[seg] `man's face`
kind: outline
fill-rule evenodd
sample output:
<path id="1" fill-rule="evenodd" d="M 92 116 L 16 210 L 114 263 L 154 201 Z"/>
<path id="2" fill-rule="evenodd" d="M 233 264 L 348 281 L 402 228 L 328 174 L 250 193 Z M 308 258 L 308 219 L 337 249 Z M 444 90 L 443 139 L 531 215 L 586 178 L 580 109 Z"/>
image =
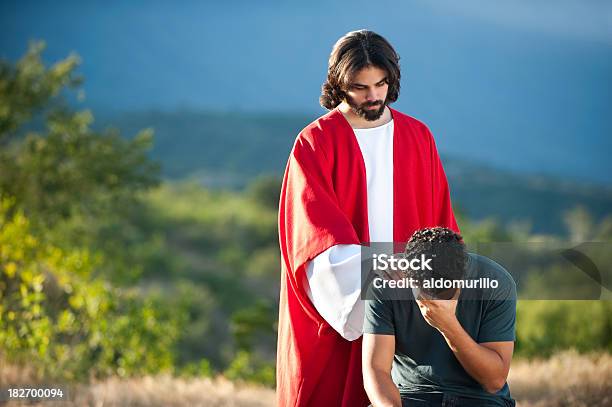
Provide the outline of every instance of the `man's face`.
<path id="1" fill-rule="evenodd" d="M 346 101 L 351 107 L 355 114 L 369 121 L 375 121 L 381 117 L 385 109 L 388 90 L 387 75 L 386 71 L 376 67 L 371 66 L 361 70 L 355 75 L 346 92 L 347 97 Z"/>

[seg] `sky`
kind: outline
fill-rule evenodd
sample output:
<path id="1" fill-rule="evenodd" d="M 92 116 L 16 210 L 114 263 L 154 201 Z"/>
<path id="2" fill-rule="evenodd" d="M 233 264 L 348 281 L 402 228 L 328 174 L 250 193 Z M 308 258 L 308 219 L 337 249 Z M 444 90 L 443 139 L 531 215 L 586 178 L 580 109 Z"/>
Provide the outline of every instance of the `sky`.
<path id="1" fill-rule="evenodd" d="M 214 1 L 23 1 L 0 1 L 0 57 L 13 61 L 23 54 L 30 39 L 43 39 L 47 44 L 45 59 L 52 63 L 75 51 L 83 59 L 79 71 L 85 78 L 83 105 L 99 111 L 119 112 L 152 109 L 171 111 L 179 109 L 292 113 L 318 115 L 324 111 L 318 104 L 319 89 L 325 78 L 327 59 L 334 41 L 350 30 L 365 28 L 379 32 L 391 42 L 401 56 L 402 92 L 395 107 L 425 122 L 431 128 L 441 151 L 517 171 L 552 174 L 612 185 L 612 165 L 607 158 L 612 147 L 612 1 L 549 0 L 492 2 L 483 0 L 393 1 L 315 1 L 307 2 L 272 0 L 252 2 L 240 0 Z"/>

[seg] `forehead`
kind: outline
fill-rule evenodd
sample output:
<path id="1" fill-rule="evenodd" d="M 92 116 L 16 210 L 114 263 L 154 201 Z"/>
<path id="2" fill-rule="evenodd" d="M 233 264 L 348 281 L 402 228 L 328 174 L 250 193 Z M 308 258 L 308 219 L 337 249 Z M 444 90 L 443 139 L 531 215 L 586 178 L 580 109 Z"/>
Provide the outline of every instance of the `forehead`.
<path id="1" fill-rule="evenodd" d="M 351 81 L 354 84 L 372 85 L 377 83 L 383 80 L 387 76 L 387 72 L 383 69 L 373 66 L 369 66 L 356 72 Z"/>

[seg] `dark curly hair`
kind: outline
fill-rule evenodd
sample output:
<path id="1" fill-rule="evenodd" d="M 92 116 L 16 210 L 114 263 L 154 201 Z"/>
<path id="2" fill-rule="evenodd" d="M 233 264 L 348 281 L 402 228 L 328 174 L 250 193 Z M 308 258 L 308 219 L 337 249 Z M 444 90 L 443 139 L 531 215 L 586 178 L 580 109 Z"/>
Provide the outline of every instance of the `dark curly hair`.
<path id="1" fill-rule="evenodd" d="M 347 33 L 336 42 L 329 58 L 327 78 L 322 87 L 322 93 L 320 97 L 320 105 L 329 110 L 338 106 L 346 97 L 346 91 L 356 73 L 362 69 L 372 66 L 385 70 L 387 74 L 387 80 L 389 85 L 386 103 L 388 104 L 396 101 L 400 91 L 400 77 L 399 56 L 387 40 L 379 34 L 366 30 L 360 30 Z"/>
<path id="2" fill-rule="evenodd" d="M 417 230 L 411 237 L 406 246 L 404 254 L 406 258 L 410 259 L 420 257 L 423 253 L 427 259 L 432 258 L 431 265 L 432 270 L 422 269 L 410 271 L 411 277 L 416 279 L 420 282 L 432 278 L 436 279 L 459 280 L 463 279 L 465 273 L 467 261 L 467 254 L 463 240 L 461 235 L 448 228 L 438 227 Z M 438 298 L 440 293 L 447 290 L 443 288 L 432 288 L 430 289 L 423 289 L 426 293 Z"/>

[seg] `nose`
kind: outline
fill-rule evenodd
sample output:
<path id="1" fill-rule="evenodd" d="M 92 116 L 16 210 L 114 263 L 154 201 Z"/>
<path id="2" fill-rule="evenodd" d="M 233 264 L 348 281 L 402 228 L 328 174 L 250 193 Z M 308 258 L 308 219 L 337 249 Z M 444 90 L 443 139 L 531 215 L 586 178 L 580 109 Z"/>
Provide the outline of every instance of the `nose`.
<path id="1" fill-rule="evenodd" d="M 377 90 L 374 88 L 368 88 L 368 90 L 366 96 L 366 101 L 368 102 L 372 102 L 376 101 L 380 99 Z"/>
<path id="2" fill-rule="evenodd" d="M 366 96 L 366 99 L 369 103 L 378 99 L 377 96 L 376 91 L 372 89 L 369 89 Z"/>

